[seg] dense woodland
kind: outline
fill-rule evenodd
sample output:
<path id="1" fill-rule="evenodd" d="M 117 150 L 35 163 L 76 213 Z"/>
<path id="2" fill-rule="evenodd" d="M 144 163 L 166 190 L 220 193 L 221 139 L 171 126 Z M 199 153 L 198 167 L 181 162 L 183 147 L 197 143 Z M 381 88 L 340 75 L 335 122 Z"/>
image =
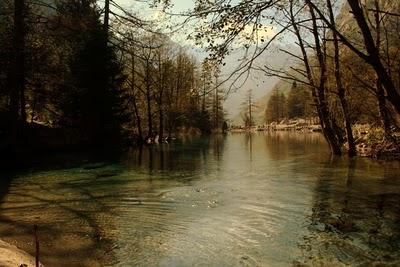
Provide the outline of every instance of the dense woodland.
<path id="1" fill-rule="evenodd" d="M 396 1 L 380 0 L 314 1 L 310 0 L 194 1 L 194 9 L 179 15 L 186 19 L 183 23 L 193 28 L 189 38 L 209 52 L 209 58 L 201 63 L 165 35 L 157 32 L 154 23 L 144 20 L 112 1 L 98 2 L 94 0 L 13 0 L 1 1 L 0 12 L 0 150 L 5 151 L 16 151 L 28 148 L 56 149 L 117 146 L 158 140 L 162 141 L 179 132 L 192 130 L 208 133 L 226 127 L 222 102 L 224 97 L 220 84 L 239 81 L 251 71 L 261 71 L 266 75 L 279 77 L 293 83 L 291 92 L 287 97 L 276 91 L 266 111 L 269 122 L 285 117 L 318 116 L 323 132 L 333 154 L 341 154 L 345 143 L 351 156 L 356 154 L 353 127 L 357 123 L 369 123 L 383 128 L 386 139 L 395 138 L 400 110 L 400 4 Z M 258 63 L 257 59 L 275 43 L 282 40 L 294 43 L 298 48 L 298 53 L 282 50 L 293 57 L 293 65 L 284 69 Z M 228 82 L 220 79 L 220 66 L 234 49 L 238 40 L 245 55 Z M 273 36 L 259 38 L 260 31 L 271 25 L 275 27 Z M 150 1 L 152 5 L 160 5 L 167 11 L 172 1 Z M 247 124 L 252 125 L 251 101 Z"/>
<path id="2" fill-rule="evenodd" d="M 15 152 L 31 149 L 58 149 L 105 148 L 165 140 L 186 129 L 196 129 L 195 133 L 208 133 L 223 126 L 224 121 L 220 89 L 216 88 L 219 73 L 218 66 L 210 61 L 199 62 L 184 49 L 164 35 L 156 31 L 152 21 L 146 21 L 125 10 L 112 1 L 100 2 L 93 0 L 29 1 L 25 0 L 1 1 L 0 26 L 0 150 Z"/>

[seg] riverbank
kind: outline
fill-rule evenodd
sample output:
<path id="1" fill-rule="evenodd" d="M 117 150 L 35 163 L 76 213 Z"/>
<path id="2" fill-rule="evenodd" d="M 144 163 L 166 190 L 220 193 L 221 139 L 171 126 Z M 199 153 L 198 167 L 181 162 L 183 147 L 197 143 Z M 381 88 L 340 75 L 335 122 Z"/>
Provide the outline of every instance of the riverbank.
<path id="1" fill-rule="evenodd" d="M 389 136 L 387 136 L 382 128 L 378 127 L 372 127 L 369 125 L 357 125 L 353 127 L 353 130 L 356 144 L 357 154 L 364 157 L 368 157 L 377 159 L 388 160 L 400 160 L 400 132 L 394 132 Z"/>
<path id="2" fill-rule="evenodd" d="M 134 149 L 119 160 L 83 163 L 72 168 L 49 169 L 44 166 L 41 170 L 22 173 L 15 171 L 15 178 L 3 195 L 1 212 L 0 235 L 24 250 L 33 253 L 31 225 L 40 224 L 40 254 L 42 262 L 47 266 L 67 267 L 74 266 L 213 266 L 292 266 L 294 262 L 305 263 L 297 266 L 311 265 L 328 266 L 340 262 L 347 266 L 397 266 L 399 229 L 397 222 L 400 197 L 400 162 L 377 161 L 364 158 L 350 160 L 346 157 L 331 157 L 328 146 L 320 133 L 278 132 L 259 132 L 255 134 L 240 134 L 214 135 L 186 141 L 177 141 L 158 146 L 145 146 L 142 150 Z"/>
<path id="3" fill-rule="evenodd" d="M 289 131 L 312 132 L 319 132 L 322 130 L 320 126 L 315 119 L 313 120 L 298 119 L 288 120 L 285 119 L 279 122 L 273 122 L 269 124 L 260 125 L 249 127 L 233 125 L 231 127 L 229 130 L 232 132 L 246 132 L 267 131 Z"/>
<path id="4" fill-rule="evenodd" d="M 35 258 L 33 257 L 29 254 L 19 249 L 15 246 L 0 240 L 0 266 L 9 267 L 28 267 L 35 266 Z M 40 266 L 44 266 L 41 263 Z"/>
<path id="5" fill-rule="evenodd" d="M 357 124 L 353 126 L 353 133 L 356 144 L 357 154 L 358 156 L 384 160 L 400 160 L 400 131 L 391 132 L 390 136 L 385 134 L 384 130 L 380 127 L 372 126 L 368 124 Z M 266 125 L 261 125 L 249 127 L 239 126 L 233 126 L 230 128 L 230 132 L 235 133 L 251 133 L 267 131 L 295 131 L 304 133 L 317 132 L 321 132 L 321 126 L 314 123 L 307 122 L 303 119 L 296 120 L 284 120 L 278 123 L 274 122 Z M 348 151 L 348 144 L 345 142 L 343 149 Z"/>

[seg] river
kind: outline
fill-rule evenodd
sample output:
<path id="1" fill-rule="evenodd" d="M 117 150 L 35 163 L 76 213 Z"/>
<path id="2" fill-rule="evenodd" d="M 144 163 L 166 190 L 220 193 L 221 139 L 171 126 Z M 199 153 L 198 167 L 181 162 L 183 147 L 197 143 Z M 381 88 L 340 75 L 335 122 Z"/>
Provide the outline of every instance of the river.
<path id="1" fill-rule="evenodd" d="M 3 173 L 0 210 L 0 238 L 34 254 L 33 225 L 38 224 L 41 261 L 47 266 L 343 266 L 370 266 L 378 263 L 384 266 L 400 266 L 400 163 L 396 161 L 388 162 L 359 158 L 352 160 L 345 158 L 332 158 L 321 135 L 314 133 L 309 134 L 278 132 L 262 134 L 232 134 L 176 141 L 172 143 L 132 150 L 116 159 L 99 161 L 83 160 L 77 165 L 66 167 L 38 168 L 16 173 Z"/>

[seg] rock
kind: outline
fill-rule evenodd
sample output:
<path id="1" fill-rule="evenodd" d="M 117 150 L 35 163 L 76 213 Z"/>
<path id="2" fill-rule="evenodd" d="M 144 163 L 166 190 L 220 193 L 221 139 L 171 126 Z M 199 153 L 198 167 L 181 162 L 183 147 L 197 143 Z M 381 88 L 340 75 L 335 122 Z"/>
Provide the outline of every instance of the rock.
<path id="1" fill-rule="evenodd" d="M 35 266 L 35 258 L 27 253 L 17 248 L 16 246 L 12 245 L 0 240 L 0 266 L 5 267 L 14 267 L 18 266 L 20 267 L 31 266 Z M 44 266 L 41 263 L 40 266 Z"/>
<path id="2" fill-rule="evenodd" d="M 332 219 L 327 222 L 327 224 L 342 232 L 351 232 L 356 230 L 355 224 L 352 221 L 344 219 L 338 218 L 340 219 Z"/>

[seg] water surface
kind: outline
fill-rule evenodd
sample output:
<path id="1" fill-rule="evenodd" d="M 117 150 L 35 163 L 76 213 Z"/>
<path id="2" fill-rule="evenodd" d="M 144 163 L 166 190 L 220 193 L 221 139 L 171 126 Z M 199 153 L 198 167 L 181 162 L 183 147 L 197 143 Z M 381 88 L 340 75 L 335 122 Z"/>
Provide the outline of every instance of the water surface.
<path id="1" fill-rule="evenodd" d="M 1 174 L 4 182 L 0 210 L 0 237 L 33 254 L 33 225 L 38 224 L 41 249 L 41 261 L 48 266 L 339 266 L 343 265 L 362 266 L 378 265 L 389 266 L 400 266 L 400 162 L 388 162 L 359 159 L 331 158 L 323 139 L 319 134 L 269 133 L 265 134 L 236 134 L 179 141 L 170 144 L 148 147 L 142 150 L 135 149 L 112 161 L 86 162 L 74 167 Z"/>

